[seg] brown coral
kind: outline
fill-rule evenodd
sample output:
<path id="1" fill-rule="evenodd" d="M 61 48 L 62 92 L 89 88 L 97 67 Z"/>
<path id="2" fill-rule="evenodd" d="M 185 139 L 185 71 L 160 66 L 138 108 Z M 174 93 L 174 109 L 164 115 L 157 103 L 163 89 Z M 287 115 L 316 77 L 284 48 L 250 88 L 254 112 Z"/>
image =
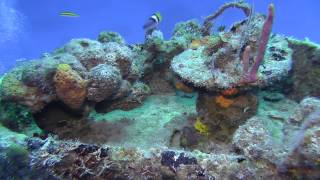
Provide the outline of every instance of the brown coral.
<path id="1" fill-rule="evenodd" d="M 86 86 L 87 84 L 85 80 L 75 71 L 67 64 L 60 64 L 57 68 L 56 73 L 54 77 L 54 83 L 56 90 L 57 95 L 59 99 L 71 108 L 76 109 L 80 108 L 84 101 L 86 96 Z"/>

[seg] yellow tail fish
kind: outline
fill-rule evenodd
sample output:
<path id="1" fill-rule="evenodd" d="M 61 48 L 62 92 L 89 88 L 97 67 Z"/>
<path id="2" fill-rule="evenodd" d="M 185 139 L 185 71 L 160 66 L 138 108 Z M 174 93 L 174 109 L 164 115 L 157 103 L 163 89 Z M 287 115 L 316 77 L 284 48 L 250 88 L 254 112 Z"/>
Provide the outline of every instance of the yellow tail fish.
<path id="1" fill-rule="evenodd" d="M 60 12 L 59 14 L 60 16 L 69 17 L 79 17 L 79 15 L 75 13 L 66 11 L 64 12 Z"/>

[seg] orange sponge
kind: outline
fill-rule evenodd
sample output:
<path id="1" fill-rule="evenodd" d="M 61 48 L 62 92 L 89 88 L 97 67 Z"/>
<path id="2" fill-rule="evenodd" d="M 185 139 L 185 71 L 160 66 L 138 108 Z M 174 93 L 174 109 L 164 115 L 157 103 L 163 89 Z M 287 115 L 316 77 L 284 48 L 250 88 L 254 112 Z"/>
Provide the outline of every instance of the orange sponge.
<path id="1" fill-rule="evenodd" d="M 221 106 L 221 107 L 226 108 L 227 108 L 233 104 L 234 102 L 233 100 L 223 97 L 225 96 L 220 95 L 220 96 L 215 97 L 215 102 Z"/>
<path id="2" fill-rule="evenodd" d="M 54 83 L 56 90 L 57 95 L 59 99 L 71 108 L 76 109 L 80 108 L 84 101 L 86 97 L 86 87 L 87 83 L 86 82 L 82 77 L 67 64 L 60 64 L 57 68 L 56 73 L 54 77 Z"/>
<path id="3" fill-rule="evenodd" d="M 229 88 L 231 89 L 227 89 L 223 91 L 222 90 L 222 94 L 225 96 L 231 96 L 235 95 L 239 92 L 238 89 L 234 88 Z"/>
<path id="4" fill-rule="evenodd" d="M 189 87 L 182 82 L 178 81 L 175 83 L 175 88 L 184 92 L 188 93 L 192 93 L 193 91 L 194 90 L 190 87 Z"/>

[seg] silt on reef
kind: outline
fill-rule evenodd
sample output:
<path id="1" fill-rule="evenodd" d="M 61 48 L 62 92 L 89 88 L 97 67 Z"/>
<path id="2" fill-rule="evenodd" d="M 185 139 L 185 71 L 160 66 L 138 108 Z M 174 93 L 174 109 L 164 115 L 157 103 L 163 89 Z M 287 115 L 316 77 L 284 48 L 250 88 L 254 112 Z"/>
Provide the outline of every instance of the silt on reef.
<path id="1" fill-rule="evenodd" d="M 3 76 L 0 81 L 0 179 L 15 178 L 38 179 L 210 179 L 309 179 L 319 179 L 320 119 L 319 81 L 320 69 L 320 46 L 308 41 L 302 41 L 270 32 L 275 13 L 273 5 L 270 5 L 267 16 L 253 12 L 250 5 L 242 1 L 238 1 L 224 4 L 214 13 L 206 18 L 203 25 L 194 20 L 178 23 L 170 39 L 165 41 L 160 30 L 155 30 L 147 35 L 144 44 L 128 45 L 117 32 L 101 32 L 97 40 L 85 39 L 73 39 L 62 47 L 36 60 L 29 61 L 13 69 Z M 242 10 L 246 16 L 244 20 L 234 23 L 230 29 L 219 32 L 211 32 L 213 21 L 229 8 L 236 8 Z M 17 160 L 22 162 L 17 165 Z"/>

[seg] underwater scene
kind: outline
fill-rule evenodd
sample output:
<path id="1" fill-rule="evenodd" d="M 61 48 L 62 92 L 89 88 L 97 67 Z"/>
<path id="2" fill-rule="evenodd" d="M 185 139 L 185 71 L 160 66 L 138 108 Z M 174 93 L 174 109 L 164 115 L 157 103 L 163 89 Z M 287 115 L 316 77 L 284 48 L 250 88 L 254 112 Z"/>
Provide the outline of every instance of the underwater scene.
<path id="1" fill-rule="evenodd" d="M 307 1 L 289 0 L 278 1 L 240 0 L 203 0 L 199 1 L 185 0 L 157 1 L 139 0 L 135 1 L 113 0 L 42 1 L 38 0 L 0 0 L 0 179 L 7 180 L 92 180 L 266 180 L 313 180 L 320 179 L 320 3 L 314 0 Z"/>

